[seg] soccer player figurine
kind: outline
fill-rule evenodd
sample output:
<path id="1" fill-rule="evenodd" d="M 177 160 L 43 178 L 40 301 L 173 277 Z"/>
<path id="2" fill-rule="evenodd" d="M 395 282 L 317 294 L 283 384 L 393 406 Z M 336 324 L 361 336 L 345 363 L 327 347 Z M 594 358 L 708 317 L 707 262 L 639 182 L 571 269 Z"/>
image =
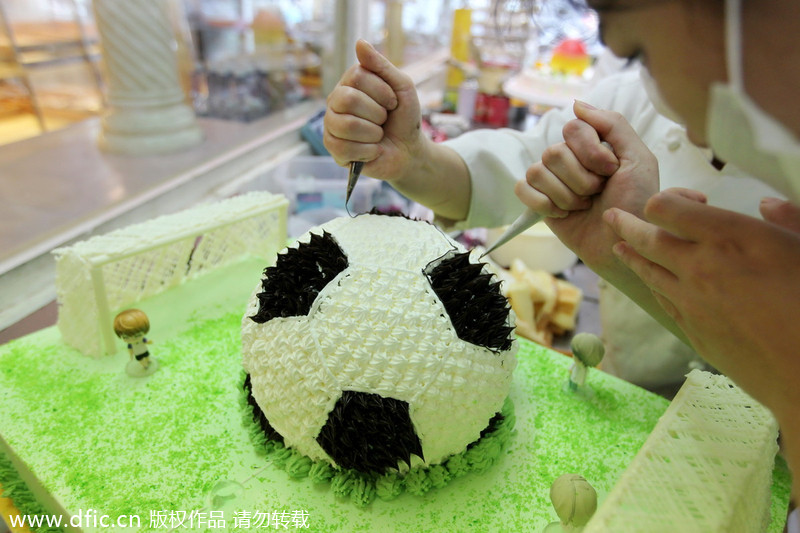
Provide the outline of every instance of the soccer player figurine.
<path id="1" fill-rule="evenodd" d="M 150 327 L 149 319 L 145 313 L 138 309 L 129 309 L 119 313 L 114 320 L 113 327 L 117 336 L 127 343 L 130 359 L 126 367 L 126 373 L 133 377 L 143 377 L 154 373 L 158 367 L 157 361 L 150 357 L 147 345 L 152 342 L 145 337 Z"/>
<path id="2" fill-rule="evenodd" d="M 571 369 L 568 385 L 569 390 L 574 391 L 583 386 L 585 382 L 587 372 L 589 367 L 596 367 L 602 360 L 605 350 L 602 342 L 599 337 L 590 333 L 579 333 L 572 338 L 571 347 L 573 354 L 574 363 Z"/>
<path id="3" fill-rule="evenodd" d="M 550 493 L 550 499 L 561 522 L 552 522 L 544 529 L 544 533 L 574 532 L 576 533 L 582 531 L 597 509 L 597 495 L 595 489 L 581 476 L 577 474 L 563 474 L 556 479 L 551 486 Z"/>

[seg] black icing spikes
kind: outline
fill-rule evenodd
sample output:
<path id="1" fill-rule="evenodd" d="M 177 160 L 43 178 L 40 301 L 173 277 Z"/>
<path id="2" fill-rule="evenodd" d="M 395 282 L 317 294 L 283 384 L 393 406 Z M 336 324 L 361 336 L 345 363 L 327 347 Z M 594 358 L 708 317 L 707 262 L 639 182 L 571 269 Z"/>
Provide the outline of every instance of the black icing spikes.
<path id="1" fill-rule="evenodd" d="M 410 220 L 414 220 L 400 210 L 395 208 L 384 211 L 379 210 L 377 207 L 373 207 L 369 212 L 370 215 L 377 215 L 404 218 Z"/>
<path id="2" fill-rule="evenodd" d="M 408 403 L 376 394 L 353 391 L 343 391 L 316 439 L 319 444 L 339 467 L 353 469 L 365 473 L 383 473 L 397 468 L 399 463 L 411 464 L 411 454 L 423 458 L 422 446 L 410 418 Z"/>
<path id="3" fill-rule="evenodd" d="M 347 268 L 348 264 L 347 257 L 331 234 L 324 231 L 322 235 L 311 234 L 309 242 L 300 244 L 295 248 L 289 248 L 277 257 L 276 264 L 265 269 L 261 292 L 257 296 L 259 303 L 258 312 L 250 318 L 255 322 L 264 323 L 276 317 L 300 316 L 308 314 L 313 303 L 319 293 L 330 281 Z"/>
<path id="4" fill-rule="evenodd" d="M 484 270 L 484 264 L 470 262 L 468 252 L 451 254 L 428 267 L 425 273 L 433 289 L 444 306 L 458 337 L 465 341 L 496 351 L 504 351 L 511 347 L 513 339 L 512 335 L 514 328 L 508 324 L 509 307 L 506 299 L 499 290 L 499 283 L 492 280 L 493 276 Z"/>

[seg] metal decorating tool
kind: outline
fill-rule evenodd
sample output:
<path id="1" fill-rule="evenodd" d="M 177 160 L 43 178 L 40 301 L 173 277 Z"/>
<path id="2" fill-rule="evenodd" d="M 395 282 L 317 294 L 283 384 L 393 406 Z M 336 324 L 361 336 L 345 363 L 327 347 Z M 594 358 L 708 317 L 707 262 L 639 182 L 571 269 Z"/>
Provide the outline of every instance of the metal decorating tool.
<path id="1" fill-rule="evenodd" d="M 543 215 L 535 212 L 528 207 L 507 229 L 480 257 L 482 258 L 501 246 L 524 231 L 543 219 Z"/>
<path id="2" fill-rule="evenodd" d="M 361 161 L 352 161 L 350 164 L 350 168 L 348 176 L 347 186 L 346 193 L 346 200 L 345 204 L 348 204 L 353 190 L 359 178 L 362 169 L 365 163 Z"/>

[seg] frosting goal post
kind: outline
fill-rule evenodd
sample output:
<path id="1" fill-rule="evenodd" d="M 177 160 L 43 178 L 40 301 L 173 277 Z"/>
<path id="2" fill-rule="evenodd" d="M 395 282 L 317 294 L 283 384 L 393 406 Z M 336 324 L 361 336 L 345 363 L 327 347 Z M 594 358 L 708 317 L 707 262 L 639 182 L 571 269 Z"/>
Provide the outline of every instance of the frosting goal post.
<path id="1" fill-rule="evenodd" d="M 56 287 L 59 306 L 58 325 L 65 342 L 85 354 L 96 357 L 117 352 L 116 341 L 111 325 L 117 312 L 187 281 L 250 256 L 272 260 L 285 245 L 287 232 L 287 201 L 284 197 L 264 192 L 253 192 L 214 203 L 204 204 L 173 214 L 166 215 L 54 250 L 56 261 Z"/>

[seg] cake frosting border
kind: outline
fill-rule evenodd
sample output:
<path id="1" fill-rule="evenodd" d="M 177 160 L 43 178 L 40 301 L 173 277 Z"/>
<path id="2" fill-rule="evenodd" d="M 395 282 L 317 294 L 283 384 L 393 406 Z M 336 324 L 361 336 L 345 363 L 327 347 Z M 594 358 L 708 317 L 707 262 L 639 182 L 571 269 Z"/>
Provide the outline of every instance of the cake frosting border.
<path id="1" fill-rule="evenodd" d="M 36 497 L 33 491 L 25 482 L 7 453 L 0 446 L 0 498 L 5 498 L 11 501 L 13 506 L 20 515 L 48 515 L 48 510 Z M 29 529 L 38 533 L 59 533 L 65 531 L 61 528 L 43 526 Z"/>
<path id="2" fill-rule="evenodd" d="M 179 367 L 194 374 L 188 381 L 197 381 L 197 370 L 214 378 L 211 382 L 223 387 L 229 406 L 224 424 L 199 426 L 191 432 L 200 435 L 210 427 L 219 428 L 213 433 L 216 440 L 233 442 L 248 456 L 236 459 L 231 479 L 240 480 L 253 475 L 247 486 L 248 502 L 307 507 L 315 511 L 322 531 L 375 531 L 374 524 L 405 526 L 414 525 L 418 531 L 440 531 L 443 524 L 450 526 L 480 523 L 485 526 L 522 525 L 521 520 L 530 520 L 532 509 L 551 511 L 545 495 L 530 490 L 534 480 L 523 473 L 527 470 L 555 474 L 577 469 L 596 481 L 601 500 L 621 471 L 616 458 L 640 438 L 644 442 L 642 423 L 654 422 L 667 406 L 665 400 L 600 372 L 590 375 L 589 383 L 597 392 L 597 400 L 609 401 L 615 423 L 633 424 L 632 430 L 615 435 L 621 451 L 607 450 L 601 464 L 575 463 L 583 454 L 572 445 L 543 452 L 539 444 L 549 435 L 554 423 L 579 422 L 586 416 L 595 417 L 587 402 L 567 400 L 557 387 L 568 379 L 569 358 L 520 339 L 520 368 L 511 391 L 518 420 L 516 432 L 501 460 L 482 476 L 465 476 L 422 498 L 407 494 L 401 495 L 399 501 L 387 502 L 378 499 L 366 508 L 340 504 L 330 494 L 302 479 L 296 485 L 277 467 L 258 456 L 240 423 L 241 415 L 235 391 L 240 369 L 229 368 L 221 373 L 218 364 L 236 353 L 236 335 L 216 336 L 210 345 L 208 327 L 234 329 L 241 319 L 240 299 L 252 290 L 252 283 L 246 282 L 230 303 L 211 312 L 192 307 L 192 321 L 187 330 L 180 329 L 180 339 L 164 333 L 158 336 L 159 356 L 170 362 L 163 350 L 169 345 L 180 348 L 182 353 L 215 354 L 198 368 L 184 366 L 182 358 L 174 358 L 155 379 L 160 381 Z M 30 467 L 41 466 L 41 457 L 28 457 L 29 450 L 17 449 L 22 428 L 3 425 L 18 419 L 19 409 L 41 403 L 31 397 L 26 368 L 86 380 L 85 369 L 116 379 L 127 353 L 103 363 L 84 357 L 62 345 L 56 328 L 49 328 L 0 347 L 0 384 L 10 384 L 6 413 L 0 413 L 0 432 L 9 431 L 11 449 L 21 452 L 22 460 L 37 459 Z M 775 517 L 784 523 L 788 491 L 786 465 L 779 459 L 779 486 L 773 487 L 773 521 L 769 531 L 776 531 Z M 543 393 L 557 400 L 553 410 L 536 408 L 531 400 Z M 430 517 L 438 502 L 459 494 L 457 504 L 444 502 L 453 515 L 434 514 L 435 520 Z M 99 506 L 99 501 L 71 495 L 64 502 L 66 510 L 81 504 Z M 485 479 L 496 484 L 512 483 L 507 491 L 476 486 L 472 481 Z M 191 282 L 202 286 L 203 302 L 208 303 L 208 289 L 217 288 L 212 278 Z M 205 494 L 185 490 L 190 498 L 173 500 L 185 509 Z M 514 515 L 498 515 L 494 506 L 502 502 L 503 509 L 514 509 Z M 183 298 L 172 293 L 157 299 L 175 303 Z M 225 277 L 232 281 L 241 277 L 239 270 L 229 271 Z M 40 356 L 28 359 L 23 354 L 35 347 Z M 619 409 L 626 405 L 637 405 L 635 412 Z M 169 312 L 171 322 L 175 321 L 176 311 Z M 11 361 L 28 363 L 15 368 Z M 520 455 L 526 458 L 526 463 L 518 464 Z M 570 449 L 582 455 L 568 456 Z M 475 507 L 460 507 L 468 501 Z M 416 520 L 421 516 L 428 517 L 423 523 Z M 260 270 L 253 265 L 252 277 Z M 225 295 L 229 296 L 230 286 L 225 286 Z M 206 484 L 194 487 L 206 490 Z M 50 365 L 45 362 L 57 355 Z M 169 330 L 178 331 L 176 323 Z M 529 439 L 535 430 L 536 439 Z"/>
<path id="3" fill-rule="evenodd" d="M 501 456 L 514 432 L 515 421 L 514 405 L 510 397 L 506 398 L 497 418 L 498 422 L 477 440 L 460 453 L 452 455 L 441 464 L 412 466 L 407 473 L 394 472 L 368 474 L 352 469 L 336 468 L 324 461 L 315 461 L 278 441 L 269 438 L 256 420 L 253 406 L 248 400 L 249 394 L 247 388 L 242 385 L 239 392 L 239 404 L 242 415 L 242 422 L 255 448 L 275 465 L 284 470 L 289 477 L 296 479 L 308 478 L 311 483 L 328 485 L 330 490 L 337 498 L 348 499 L 358 507 L 365 507 L 377 498 L 386 501 L 395 499 L 405 492 L 421 497 L 430 490 L 443 487 L 452 480 L 471 473 L 480 474 L 490 468 Z M 244 384 L 247 374 L 243 369 L 240 375 L 240 382 Z"/>

